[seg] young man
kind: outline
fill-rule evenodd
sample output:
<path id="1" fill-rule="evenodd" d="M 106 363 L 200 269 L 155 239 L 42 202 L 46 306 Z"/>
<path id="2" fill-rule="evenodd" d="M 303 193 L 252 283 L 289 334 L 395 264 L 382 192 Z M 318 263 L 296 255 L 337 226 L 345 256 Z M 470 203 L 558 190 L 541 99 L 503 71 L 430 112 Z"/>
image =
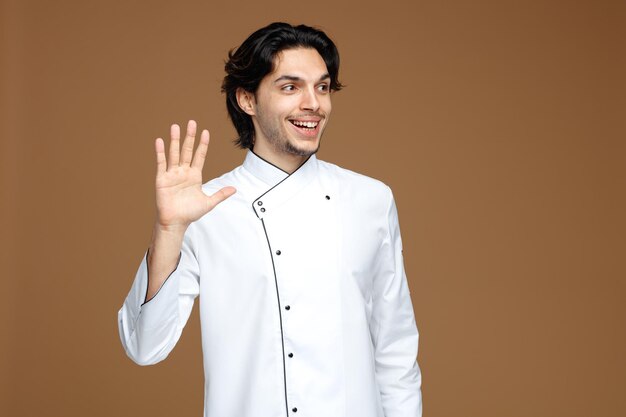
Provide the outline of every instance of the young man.
<path id="1" fill-rule="evenodd" d="M 154 364 L 164 359 L 175 345 L 190 314 L 195 297 L 199 295 L 205 378 L 205 417 L 267 417 L 290 416 L 333 417 L 421 417 L 421 373 L 416 362 L 418 334 L 403 265 L 402 248 L 396 208 L 390 189 L 383 183 L 316 159 L 315 155 L 331 112 L 331 93 L 341 88 L 338 78 L 339 55 L 334 44 L 323 32 L 309 27 L 275 23 L 253 33 L 239 48 L 229 54 L 223 86 L 230 116 L 239 134 L 239 145 L 248 150 L 242 166 L 203 185 L 201 174 L 210 134 L 204 129 L 196 153 L 192 153 L 197 124 L 190 120 L 181 150 L 179 126 L 172 125 L 168 158 L 162 138 L 156 140 L 157 174 L 156 183 L 157 215 L 152 241 L 118 317 L 121 341 L 128 355 L 140 365 Z"/>

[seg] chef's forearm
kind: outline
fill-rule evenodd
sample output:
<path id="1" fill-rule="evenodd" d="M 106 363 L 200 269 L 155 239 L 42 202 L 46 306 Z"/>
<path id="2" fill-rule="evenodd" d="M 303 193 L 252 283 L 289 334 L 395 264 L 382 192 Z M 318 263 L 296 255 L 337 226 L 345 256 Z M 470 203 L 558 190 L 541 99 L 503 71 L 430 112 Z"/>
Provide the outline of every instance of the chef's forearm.
<path id="1" fill-rule="evenodd" d="M 165 229 L 157 224 L 155 224 L 153 231 L 152 239 L 148 254 L 147 264 L 149 273 L 148 288 L 145 303 L 153 298 L 172 272 L 175 270 L 180 256 L 181 249 L 186 227 Z"/>

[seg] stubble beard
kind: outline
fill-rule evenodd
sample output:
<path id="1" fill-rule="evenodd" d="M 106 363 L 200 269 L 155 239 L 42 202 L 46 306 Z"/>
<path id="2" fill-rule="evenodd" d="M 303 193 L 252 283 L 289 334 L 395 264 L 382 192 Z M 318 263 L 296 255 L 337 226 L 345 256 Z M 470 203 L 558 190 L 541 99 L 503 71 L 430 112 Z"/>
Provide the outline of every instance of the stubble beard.
<path id="1" fill-rule="evenodd" d="M 320 132 L 320 136 L 318 140 L 316 148 L 312 150 L 308 149 L 303 149 L 296 146 L 291 142 L 286 134 L 281 131 L 280 127 L 270 126 L 260 127 L 265 137 L 269 143 L 277 151 L 294 155 L 308 157 L 316 153 L 319 149 L 321 142 L 321 137 L 323 132 Z"/>

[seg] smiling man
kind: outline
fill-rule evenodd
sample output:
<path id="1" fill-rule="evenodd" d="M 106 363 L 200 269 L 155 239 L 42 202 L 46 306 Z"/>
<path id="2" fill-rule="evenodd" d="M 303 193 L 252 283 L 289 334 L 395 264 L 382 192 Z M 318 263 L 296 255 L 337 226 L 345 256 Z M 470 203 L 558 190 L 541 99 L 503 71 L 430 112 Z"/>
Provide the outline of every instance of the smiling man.
<path id="1" fill-rule="evenodd" d="M 331 111 L 330 88 L 331 79 L 323 59 L 315 49 L 301 47 L 280 51 L 275 58 L 275 69 L 261 81 L 256 91 L 250 92 L 239 88 L 236 92 L 239 107 L 247 114 L 251 116 L 254 125 L 255 135 L 254 152 L 275 160 L 274 153 L 282 159 L 289 159 L 287 170 L 292 172 L 304 161 L 303 157 L 308 157 L 316 152 L 319 147 L 321 136 Z"/>
<path id="2" fill-rule="evenodd" d="M 383 183 L 315 158 L 331 112 L 331 95 L 342 88 L 338 80 L 339 56 L 334 44 L 321 30 L 276 22 L 253 33 L 239 48 L 229 54 L 223 86 L 230 117 L 238 133 L 238 145 L 247 151 L 242 166 L 202 185 L 202 172 L 209 141 L 209 131 L 203 130 L 195 154 L 196 123 L 190 121 L 181 147 L 179 126 L 171 126 L 168 157 L 161 137 L 155 143 L 157 166 L 156 187 L 157 213 L 152 240 L 118 316 L 120 336 L 127 354 L 141 366 L 163 361 L 179 339 L 195 300 L 199 295 L 205 380 L 205 417 L 268 417 L 291 416 L 330 417 L 421 417 L 421 374 L 417 364 L 418 334 L 404 268 L 396 206 L 390 189 Z"/>

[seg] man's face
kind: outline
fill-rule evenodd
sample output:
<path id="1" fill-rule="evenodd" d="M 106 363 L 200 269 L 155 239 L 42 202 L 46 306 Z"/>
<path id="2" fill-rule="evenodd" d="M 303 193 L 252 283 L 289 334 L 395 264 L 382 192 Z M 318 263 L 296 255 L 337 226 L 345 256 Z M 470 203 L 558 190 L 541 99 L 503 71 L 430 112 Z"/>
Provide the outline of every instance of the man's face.
<path id="1" fill-rule="evenodd" d="M 262 146 L 273 153 L 308 156 L 318 151 L 322 134 L 331 113 L 330 79 L 326 65 L 323 59 L 315 49 L 297 48 L 282 51 L 276 55 L 274 70 L 261 81 L 254 98 L 252 119 L 255 127 L 255 146 Z"/>

